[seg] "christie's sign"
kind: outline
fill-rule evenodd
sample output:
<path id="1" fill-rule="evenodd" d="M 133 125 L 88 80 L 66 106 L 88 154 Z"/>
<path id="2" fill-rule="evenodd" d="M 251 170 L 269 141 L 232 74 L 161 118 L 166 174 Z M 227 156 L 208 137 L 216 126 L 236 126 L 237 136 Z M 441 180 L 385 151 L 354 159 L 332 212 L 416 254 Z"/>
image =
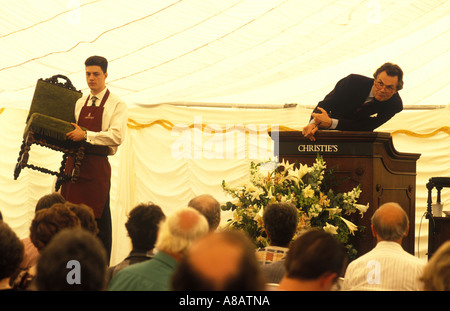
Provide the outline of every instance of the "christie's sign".
<path id="1" fill-rule="evenodd" d="M 275 149 L 276 153 L 284 155 L 319 154 L 350 155 L 373 155 L 372 143 L 365 143 L 357 142 L 359 143 L 345 142 L 336 142 L 332 141 L 312 142 L 284 141 L 280 143 L 275 142 Z"/>
<path id="2" fill-rule="evenodd" d="M 323 152 L 330 153 L 337 153 L 339 150 L 339 145 L 335 144 L 331 145 L 317 144 L 318 145 L 306 144 L 300 144 L 297 148 L 299 152 L 311 152 L 318 153 L 316 152 L 323 153 Z"/>

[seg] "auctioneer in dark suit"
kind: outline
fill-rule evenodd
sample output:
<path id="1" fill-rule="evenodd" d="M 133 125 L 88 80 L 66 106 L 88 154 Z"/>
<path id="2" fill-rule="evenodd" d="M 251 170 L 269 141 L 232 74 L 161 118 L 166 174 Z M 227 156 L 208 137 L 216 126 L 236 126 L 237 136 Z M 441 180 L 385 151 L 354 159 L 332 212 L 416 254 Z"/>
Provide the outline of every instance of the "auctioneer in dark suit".
<path id="1" fill-rule="evenodd" d="M 372 131 L 386 122 L 403 109 L 402 101 L 397 91 L 390 99 L 381 102 L 376 100 L 372 103 L 364 106 L 366 100 L 371 92 L 375 79 L 355 74 L 351 74 L 340 80 L 335 87 L 317 106 L 326 110 L 330 118 L 339 120 L 335 130 L 354 131 Z"/>

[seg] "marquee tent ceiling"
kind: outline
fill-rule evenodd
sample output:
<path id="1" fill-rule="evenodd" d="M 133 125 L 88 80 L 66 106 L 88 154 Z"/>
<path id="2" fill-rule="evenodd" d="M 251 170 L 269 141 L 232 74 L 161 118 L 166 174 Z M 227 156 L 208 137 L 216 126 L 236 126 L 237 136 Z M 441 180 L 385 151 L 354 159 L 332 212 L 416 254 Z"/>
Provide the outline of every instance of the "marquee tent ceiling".
<path id="1" fill-rule="evenodd" d="M 2 7 L 0 25 L 0 107 L 29 107 L 37 79 L 59 74 L 67 75 L 77 88 L 87 92 L 84 76 L 84 59 L 94 54 L 106 56 L 110 62 L 108 85 L 131 106 L 175 102 L 228 103 L 275 105 L 294 103 L 301 105 L 314 105 L 333 87 L 337 80 L 350 73 L 371 75 L 379 65 L 387 61 L 399 64 L 405 72 L 405 88 L 400 92 L 407 106 L 448 105 L 450 53 L 450 0 L 225 0 L 154 0 L 150 1 L 134 0 L 15 0 Z"/>

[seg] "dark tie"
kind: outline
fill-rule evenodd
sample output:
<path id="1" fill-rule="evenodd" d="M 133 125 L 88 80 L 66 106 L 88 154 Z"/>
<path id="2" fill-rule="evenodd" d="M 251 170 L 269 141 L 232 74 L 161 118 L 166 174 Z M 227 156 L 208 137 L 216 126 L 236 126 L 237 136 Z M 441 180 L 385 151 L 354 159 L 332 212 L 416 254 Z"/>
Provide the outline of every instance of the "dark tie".
<path id="1" fill-rule="evenodd" d="M 94 96 L 92 98 L 92 105 L 90 106 L 95 106 L 95 101 L 96 103 L 97 98 L 98 97 Z"/>
<path id="2" fill-rule="evenodd" d="M 373 98 L 369 98 L 371 99 L 365 102 L 358 108 L 357 109 L 358 112 L 362 110 L 365 107 L 372 105 L 374 102 L 374 98 L 372 97 Z"/>

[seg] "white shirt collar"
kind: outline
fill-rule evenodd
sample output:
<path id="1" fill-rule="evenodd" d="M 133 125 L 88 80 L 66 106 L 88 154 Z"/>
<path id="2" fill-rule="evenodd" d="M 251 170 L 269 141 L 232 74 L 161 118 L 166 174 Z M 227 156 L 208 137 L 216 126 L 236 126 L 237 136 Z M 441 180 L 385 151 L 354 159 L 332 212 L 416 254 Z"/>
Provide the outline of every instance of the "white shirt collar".
<path id="1" fill-rule="evenodd" d="M 95 95 L 93 95 L 91 92 L 90 97 L 91 100 L 93 96 L 97 97 L 96 106 L 99 105 L 105 94 L 107 90 L 107 87 L 105 87 L 102 91 Z"/>

